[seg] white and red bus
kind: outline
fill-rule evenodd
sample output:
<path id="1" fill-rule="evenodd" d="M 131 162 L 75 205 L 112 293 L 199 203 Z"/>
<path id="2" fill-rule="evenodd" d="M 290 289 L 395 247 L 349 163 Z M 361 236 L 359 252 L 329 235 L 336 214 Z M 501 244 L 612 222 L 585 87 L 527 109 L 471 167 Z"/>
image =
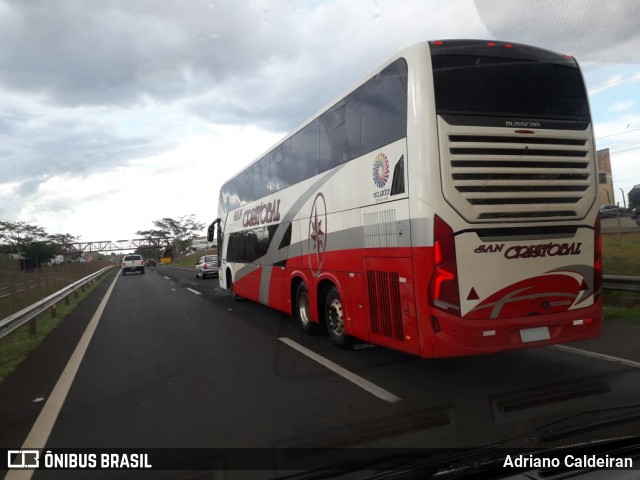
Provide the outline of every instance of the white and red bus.
<path id="1" fill-rule="evenodd" d="M 234 294 L 292 314 L 306 332 L 324 323 L 333 342 L 342 347 L 353 338 L 426 357 L 471 355 L 588 339 L 599 335 L 602 329 L 600 228 L 596 199 L 596 168 L 593 133 L 586 88 L 575 58 L 530 46 L 496 41 L 447 40 L 419 43 L 400 52 L 222 186 L 219 201 L 219 217 L 209 228 L 209 237 L 219 236 L 220 284 Z"/>

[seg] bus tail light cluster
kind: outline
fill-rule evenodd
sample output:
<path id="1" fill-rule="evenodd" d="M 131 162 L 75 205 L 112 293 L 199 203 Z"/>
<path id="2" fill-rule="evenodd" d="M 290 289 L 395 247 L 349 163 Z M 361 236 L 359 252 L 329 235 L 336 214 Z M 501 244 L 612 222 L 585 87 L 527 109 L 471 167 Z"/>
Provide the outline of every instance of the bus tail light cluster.
<path id="1" fill-rule="evenodd" d="M 443 310 L 458 314 L 460 313 L 460 307 L 455 246 L 455 239 L 453 231 L 449 225 L 436 215 L 434 218 L 434 270 L 432 276 L 430 287 L 430 298 L 433 306 Z"/>
<path id="2" fill-rule="evenodd" d="M 598 213 L 594 227 L 594 285 L 593 289 L 594 295 L 594 299 L 598 299 L 602 286 L 603 275 L 602 264 L 602 248 L 600 215 Z"/>

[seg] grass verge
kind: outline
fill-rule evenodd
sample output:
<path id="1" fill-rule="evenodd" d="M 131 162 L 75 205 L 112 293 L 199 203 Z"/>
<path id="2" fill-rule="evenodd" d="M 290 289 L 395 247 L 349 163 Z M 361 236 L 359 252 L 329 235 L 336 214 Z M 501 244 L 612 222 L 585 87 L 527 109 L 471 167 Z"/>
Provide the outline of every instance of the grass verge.
<path id="1" fill-rule="evenodd" d="M 63 302 L 59 302 L 56 307 L 57 313 L 56 318 L 51 318 L 50 309 L 42 313 L 36 317 L 36 326 L 37 334 L 31 335 L 28 323 L 22 326 L 0 340 L 0 382 L 7 378 L 28 355 L 32 351 L 45 339 L 50 332 L 54 330 L 93 289 L 107 277 L 111 277 L 111 275 L 107 274 L 101 276 L 98 280 L 83 291 L 78 292 L 78 299 L 73 294 L 69 296 L 70 300 L 68 307 Z"/>
<path id="2" fill-rule="evenodd" d="M 606 275 L 617 275 L 640 276 L 640 233 L 627 233 L 623 234 L 602 234 L 603 258 L 603 273 Z"/>
<path id="3" fill-rule="evenodd" d="M 603 305 L 604 315 L 606 320 L 618 321 L 631 324 L 640 325 L 640 293 L 635 292 L 604 290 L 603 295 Z"/>
<path id="4" fill-rule="evenodd" d="M 201 257 L 205 255 L 215 255 L 215 251 L 202 251 L 187 255 L 181 257 L 172 261 L 168 266 L 180 267 L 193 268 L 195 272 L 195 266 L 199 259 Z"/>

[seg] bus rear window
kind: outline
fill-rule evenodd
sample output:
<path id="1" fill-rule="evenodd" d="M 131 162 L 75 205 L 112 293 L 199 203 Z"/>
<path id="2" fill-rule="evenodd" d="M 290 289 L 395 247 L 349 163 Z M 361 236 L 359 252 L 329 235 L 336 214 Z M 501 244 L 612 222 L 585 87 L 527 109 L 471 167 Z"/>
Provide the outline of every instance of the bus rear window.
<path id="1" fill-rule="evenodd" d="M 432 55 L 436 108 L 437 114 L 448 114 L 501 116 L 580 121 L 589 121 L 589 112 L 586 92 L 580 71 L 573 60 L 563 62 L 511 57 L 512 58 L 481 55 L 447 54 Z"/>

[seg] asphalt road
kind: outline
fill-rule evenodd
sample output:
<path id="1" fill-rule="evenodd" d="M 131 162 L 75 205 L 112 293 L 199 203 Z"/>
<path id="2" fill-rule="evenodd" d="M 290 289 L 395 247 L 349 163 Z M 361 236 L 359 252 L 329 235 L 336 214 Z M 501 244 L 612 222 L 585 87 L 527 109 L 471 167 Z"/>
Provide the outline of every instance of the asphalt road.
<path id="1" fill-rule="evenodd" d="M 104 281 L 16 372 L 0 385 L 0 447 L 17 449 L 24 443 L 79 339 L 114 278 L 114 287 L 46 441 L 46 448 L 136 448 L 181 447 L 205 448 L 372 447 L 470 447 L 509 441 L 511 445 L 532 445 L 531 437 L 546 431 L 543 427 L 578 414 L 638 403 L 640 396 L 640 363 L 629 356 L 624 364 L 612 357 L 585 356 L 603 346 L 615 355 L 616 335 L 635 341 L 629 332 L 606 329 L 602 340 L 575 345 L 576 351 L 549 347 L 470 358 L 427 360 L 362 344 L 348 351 L 335 348 L 324 333 L 310 336 L 301 332 L 292 318 L 249 301 L 235 302 L 217 286 L 217 278 L 197 279 L 190 270 L 162 266 L 147 269 L 147 274 L 115 275 Z M 581 432 L 580 439 L 612 434 L 608 429 Z M 615 434 L 639 430 L 637 424 L 615 426 Z M 339 374 L 317 361 L 328 361 L 342 369 Z M 38 471 L 34 478 L 70 478 L 52 477 Z M 312 358 L 300 351 L 306 349 L 319 357 Z"/>

